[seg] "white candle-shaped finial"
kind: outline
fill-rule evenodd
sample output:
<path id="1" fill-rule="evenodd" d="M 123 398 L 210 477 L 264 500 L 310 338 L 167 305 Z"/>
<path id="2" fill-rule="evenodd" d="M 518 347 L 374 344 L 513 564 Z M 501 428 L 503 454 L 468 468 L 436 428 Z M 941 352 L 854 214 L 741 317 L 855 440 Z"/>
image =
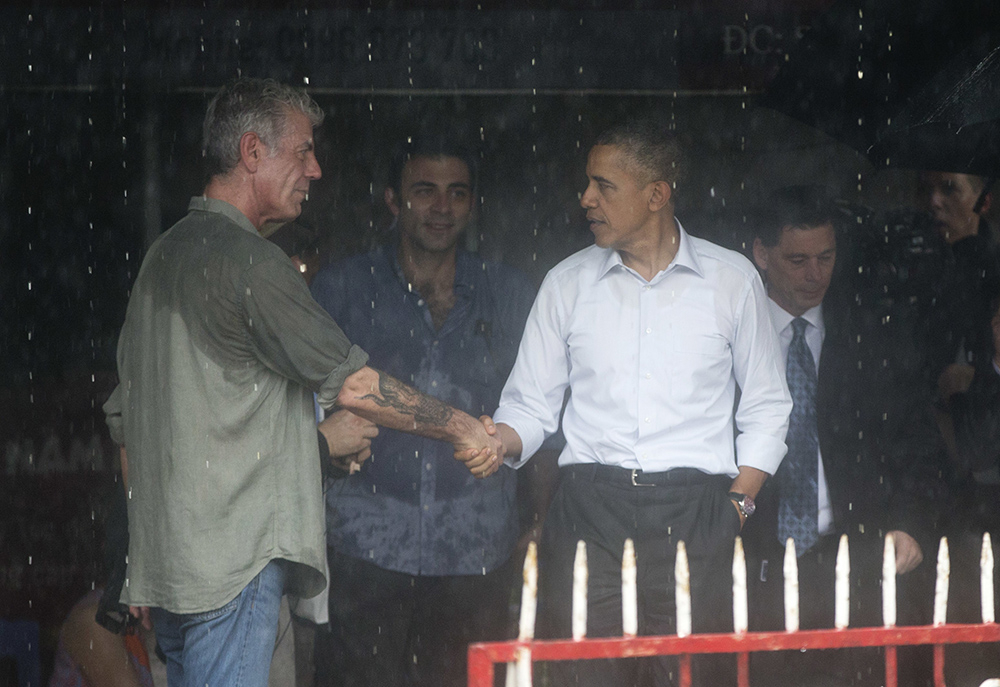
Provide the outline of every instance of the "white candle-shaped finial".
<path id="1" fill-rule="evenodd" d="M 845 629 L 849 624 L 850 592 L 850 558 L 847 534 L 840 536 L 837 559 L 835 566 L 835 629 Z"/>
<path id="2" fill-rule="evenodd" d="M 745 633 L 748 628 L 747 574 L 745 555 L 741 536 L 735 537 L 732 572 L 733 578 L 733 607 L 734 633 Z"/>
<path id="3" fill-rule="evenodd" d="M 686 547 L 683 541 L 678 541 L 675 563 L 675 599 L 677 636 L 682 637 L 690 636 L 692 623 L 691 610 L 690 575 Z"/>
<path id="4" fill-rule="evenodd" d="M 981 599 L 982 619 L 983 623 L 995 623 L 994 588 L 993 580 L 994 568 L 994 560 L 990 532 L 984 532 L 981 556 Z"/>
<path id="5" fill-rule="evenodd" d="M 573 640 L 582 640 L 586 635 L 587 618 L 588 584 L 589 574 L 587 558 L 586 545 L 584 541 L 580 540 L 577 545 L 573 571 L 572 622 Z"/>
<path id="6" fill-rule="evenodd" d="M 505 687 L 518 687 L 518 677 L 516 669 L 516 662 L 510 662 L 506 664 Z"/>
<path id="7" fill-rule="evenodd" d="M 794 542 L 792 538 L 787 538 L 783 567 L 784 579 L 785 629 L 789 632 L 796 632 L 799 628 L 799 588 L 797 562 Z"/>
<path id="8" fill-rule="evenodd" d="M 894 538 L 893 534 L 889 533 L 885 536 L 882 575 L 882 590 L 883 622 L 885 627 L 894 627 L 896 623 L 896 568 Z"/>
<path id="9" fill-rule="evenodd" d="M 935 590 L 933 625 L 942 625 L 946 623 L 950 574 L 949 546 L 946 537 L 941 537 L 937 561 L 937 576 Z"/>
<path id="10" fill-rule="evenodd" d="M 627 637 L 635 637 L 638 631 L 637 608 L 637 584 L 636 555 L 632 539 L 628 538 L 625 542 L 622 563 L 622 607 L 623 635 Z"/>
<path id="11" fill-rule="evenodd" d="M 523 568 L 522 602 L 520 611 L 519 632 L 518 637 L 520 641 L 527 641 L 534 638 L 534 633 L 537 604 L 537 582 L 538 578 L 537 567 L 537 544 L 532 541 L 528 546 Z"/>
<path id="12" fill-rule="evenodd" d="M 529 641 L 534 638 L 534 634 L 537 604 L 537 546 L 535 542 L 530 542 L 526 554 L 523 570 L 522 598 L 519 625 L 518 640 L 523 641 Z M 530 649 L 519 649 L 516 665 L 516 687 L 531 687 L 532 682 Z M 508 676 L 510 673 L 510 667 L 508 663 Z"/>

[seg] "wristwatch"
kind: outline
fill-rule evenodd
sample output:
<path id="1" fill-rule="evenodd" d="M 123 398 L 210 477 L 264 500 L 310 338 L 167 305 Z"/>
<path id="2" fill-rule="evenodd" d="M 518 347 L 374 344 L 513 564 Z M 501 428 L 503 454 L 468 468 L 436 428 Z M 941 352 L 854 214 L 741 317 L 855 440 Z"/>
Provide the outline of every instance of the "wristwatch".
<path id="1" fill-rule="evenodd" d="M 736 492 L 729 492 L 728 497 L 735 502 L 743 516 L 747 518 L 751 517 L 755 511 L 756 507 L 754 500 L 748 495 Z"/>

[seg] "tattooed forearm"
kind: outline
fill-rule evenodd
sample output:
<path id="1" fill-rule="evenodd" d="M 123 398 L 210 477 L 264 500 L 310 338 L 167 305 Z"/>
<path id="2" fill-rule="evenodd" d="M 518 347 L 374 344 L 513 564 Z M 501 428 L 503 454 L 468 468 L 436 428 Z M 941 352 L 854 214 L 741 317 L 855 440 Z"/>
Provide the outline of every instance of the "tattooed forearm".
<path id="1" fill-rule="evenodd" d="M 442 427 L 446 426 L 453 416 L 453 409 L 446 404 L 434 398 L 421 393 L 401 383 L 386 373 L 376 370 L 379 380 L 379 394 L 372 393 L 361 397 L 362 400 L 370 400 L 381 407 L 391 408 L 400 414 L 413 416 L 415 421 L 425 425 Z"/>

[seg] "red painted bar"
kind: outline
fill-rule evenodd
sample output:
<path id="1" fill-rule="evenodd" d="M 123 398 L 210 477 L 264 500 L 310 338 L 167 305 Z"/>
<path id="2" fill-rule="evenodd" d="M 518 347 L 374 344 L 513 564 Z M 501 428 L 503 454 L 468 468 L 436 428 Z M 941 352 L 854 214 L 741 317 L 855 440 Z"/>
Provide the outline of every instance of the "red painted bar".
<path id="1" fill-rule="evenodd" d="M 485 644 L 474 644 L 469 646 L 467 667 L 468 673 L 468 687 L 493 687 L 494 679 L 494 662 L 491 658 Z"/>
<path id="2" fill-rule="evenodd" d="M 737 680 L 738 687 L 749 687 L 749 654 L 745 652 L 742 652 L 737 655 Z"/>
<path id="3" fill-rule="evenodd" d="M 946 687 L 945 683 L 944 668 L 945 657 L 944 652 L 944 646 L 941 644 L 935 644 L 934 649 L 934 683 L 935 687 Z"/>
<path id="4" fill-rule="evenodd" d="M 885 687 L 897 687 L 898 683 L 897 647 L 893 646 L 886 646 L 885 653 Z"/>
<path id="5" fill-rule="evenodd" d="M 692 678 L 691 673 L 691 658 L 690 654 L 682 654 L 679 658 L 679 687 L 691 687 L 691 682 Z"/>
<path id="6" fill-rule="evenodd" d="M 813 649 L 991 642 L 1000 641 L 1000 624 L 948 624 L 936 626 L 910 626 L 886 628 L 881 627 L 813 630 L 794 632 L 759 632 L 735 634 L 697 634 L 682 638 L 675 636 L 647 636 L 631 638 L 596 638 L 580 640 L 538 640 L 524 643 L 516 641 L 474 644 L 470 646 L 470 661 L 473 651 L 482 652 L 495 664 L 515 660 L 516 649 L 523 646 L 531 648 L 533 661 L 590 659 L 682 654 L 737 653 L 760 651 Z"/>

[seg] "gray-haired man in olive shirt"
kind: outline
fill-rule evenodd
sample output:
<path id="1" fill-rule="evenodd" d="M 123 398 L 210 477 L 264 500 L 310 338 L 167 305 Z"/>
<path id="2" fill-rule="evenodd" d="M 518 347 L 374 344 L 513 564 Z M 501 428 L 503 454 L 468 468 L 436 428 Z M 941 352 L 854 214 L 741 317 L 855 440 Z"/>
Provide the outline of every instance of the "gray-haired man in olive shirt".
<path id="1" fill-rule="evenodd" d="M 498 469 L 497 443 L 477 420 L 366 366 L 367 354 L 349 342 L 335 322 L 315 302 L 289 258 L 257 232 L 266 223 L 297 218 L 311 182 L 322 174 L 314 153 L 313 130 L 323 119 L 322 109 L 304 93 L 271 81 L 242 79 L 225 86 L 210 103 L 204 124 L 204 145 L 211 176 L 202 196 L 192 199 L 188 214 L 150 246 L 132 291 L 118 349 L 119 385 L 105 407 L 112 435 L 121 446 L 129 500 L 130 538 L 127 579 L 121 600 L 146 622 L 153 618 L 160 647 L 166 652 L 170 685 L 266 684 L 281 593 L 311 596 L 324 588 L 323 508 L 312 394 L 325 409 L 339 406 L 381 425 L 450 442 L 459 450 L 480 449 L 465 464 L 475 475 L 486 477 Z"/>

